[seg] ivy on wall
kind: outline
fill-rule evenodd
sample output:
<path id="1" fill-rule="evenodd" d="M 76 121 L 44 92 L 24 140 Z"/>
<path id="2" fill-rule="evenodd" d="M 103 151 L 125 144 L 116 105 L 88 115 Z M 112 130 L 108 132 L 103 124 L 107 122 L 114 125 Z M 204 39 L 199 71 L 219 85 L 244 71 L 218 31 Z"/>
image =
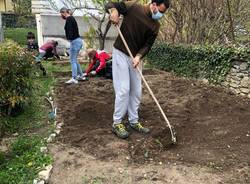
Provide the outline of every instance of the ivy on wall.
<path id="1" fill-rule="evenodd" d="M 212 83 L 218 83 L 222 82 L 225 78 L 231 67 L 232 61 L 240 59 L 245 61 L 250 64 L 250 48 L 239 48 L 220 46 L 211 45 L 207 46 L 198 46 L 172 45 L 164 43 L 156 43 L 153 47 L 147 57 L 148 62 L 157 68 L 162 69 L 166 71 L 173 72 L 181 76 L 193 78 L 204 78 L 208 79 Z"/>

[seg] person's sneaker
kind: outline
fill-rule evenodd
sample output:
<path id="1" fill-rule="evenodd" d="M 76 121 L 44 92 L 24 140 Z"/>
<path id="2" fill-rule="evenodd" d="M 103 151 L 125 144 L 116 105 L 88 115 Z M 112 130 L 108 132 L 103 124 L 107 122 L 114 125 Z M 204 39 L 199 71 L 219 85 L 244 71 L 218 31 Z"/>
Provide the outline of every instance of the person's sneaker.
<path id="1" fill-rule="evenodd" d="M 72 78 L 64 83 L 69 84 L 77 84 L 78 82 L 76 79 Z"/>
<path id="2" fill-rule="evenodd" d="M 112 129 L 113 133 L 114 133 L 120 138 L 124 139 L 128 138 L 129 134 L 126 130 L 124 125 L 122 123 L 118 123 L 120 124 L 113 125 Z"/>
<path id="3" fill-rule="evenodd" d="M 85 78 L 82 74 L 82 76 L 78 75 L 76 79 L 79 81 L 85 81 L 86 80 L 86 76 Z"/>
<path id="4" fill-rule="evenodd" d="M 141 123 L 137 122 L 139 123 L 130 124 L 129 126 L 133 129 L 141 133 L 142 133 L 146 134 L 150 132 L 150 129 L 146 128 L 141 125 Z"/>

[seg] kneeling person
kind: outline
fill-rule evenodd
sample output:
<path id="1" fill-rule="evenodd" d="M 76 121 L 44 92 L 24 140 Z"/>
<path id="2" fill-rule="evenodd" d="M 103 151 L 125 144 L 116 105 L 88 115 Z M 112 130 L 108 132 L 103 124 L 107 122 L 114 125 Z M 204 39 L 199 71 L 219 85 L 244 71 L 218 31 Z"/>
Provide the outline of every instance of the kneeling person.
<path id="1" fill-rule="evenodd" d="M 58 59 L 60 59 L 59 55 L 57 53 L 56 47 L 58 46 L 58 42 L 53 40 L 51 41 L 50 41 L 46 43 L 39 48 L 39 54 L 36 58 L 36 61 L 39 62 L 43 59 L 46 60 L 49 58 L 53 58 L 54 56 Z"/>
<path id="2" fill-rule="evenodd" d="M 111 59 L 111 56 L 103 50 L 98 52 L 96 50 L 92 49 L 88 49 L 87 52 L 88 57 L 90 61 L 89 65 L 84 74 L 84 76 L 94 76 L 98 75 L 99 76 L 105 76 L 105 72 L 106 62 Z"/>
<path id="3" fill-rule="evenodd" d="M 46 60 L 49 58 L 51 58 L 55 56 L 56 58 L 60 59 L 59 54 L 58 56 L 56 48 L 58 44 L 58 42 L 53 40 L 51 41 L 50 41 L 46 43 L 39 48 L 39 54 L 36 58 L 36 63 L 39 67 L 41 71 L 42 71 L 44 76 L 46 75 L 46 71 L 42 64 L 41 63 L 41 62 L 43 59 Z"/>

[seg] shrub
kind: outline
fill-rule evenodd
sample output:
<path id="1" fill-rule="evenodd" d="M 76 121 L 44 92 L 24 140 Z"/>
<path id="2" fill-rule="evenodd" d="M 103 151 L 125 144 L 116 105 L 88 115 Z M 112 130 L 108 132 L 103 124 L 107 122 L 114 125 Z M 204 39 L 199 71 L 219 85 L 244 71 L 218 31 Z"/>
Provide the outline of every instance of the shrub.
<path id="1" fill-rule="evenodd" d="M 216 46 L 212 45 L 208 46 L 192 46 L 176 45 L 172 45 L 164 43 L 159 43 L 154 45 L 154 46 L 148 55 L 147 58 L 150 64 L 160 69 L 168 71 L 174 72 L 178 75 L 195 78 L 206 78 L 212 83 L 218 83 L 222 82 L 229 71 L 230 70 L 232 61 L 236 59 L 243 59 L 249 62 L 250 58 L 250 49 L 244 48 L 234 48 L 222 46 Z"/>
<path id="2" fill-rule="evenodd" d="M 35 28 L 36 26 L 36 20 L 34 16 L 32 15 L 21 15 L 23 16 L 18 16 L 17 18 L 16 27 L 23 28 Z"/>
<path id="3" fill-rule="evenodd" d="M 33 89 L 33 81 L 31 76 L 33 72 L 32 58 L 31 54 L 27 52 L 21 47 L 12 41 L 6 41 L 0 45 L 0 109 L 3 114 L 10 114 L 13 108 L 20 107 L 26 103 L 28 103 L 32 93 Z"/>

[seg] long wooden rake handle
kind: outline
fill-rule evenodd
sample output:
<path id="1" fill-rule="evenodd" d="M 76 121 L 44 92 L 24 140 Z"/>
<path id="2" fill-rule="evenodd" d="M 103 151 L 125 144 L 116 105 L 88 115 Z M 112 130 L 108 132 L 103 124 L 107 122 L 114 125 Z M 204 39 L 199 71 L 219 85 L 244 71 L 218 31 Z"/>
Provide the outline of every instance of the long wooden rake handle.
<path id="1" fill-rule="evenodd" d="M 170 123 L 164 112 L 159 103 L 150 87 L 147 82 L 144 76 L 143 75 L 141 70 L 138 67 L 136 68 L 140 75 L 149 92 L 151 96 L 155 102 L 161 113 L 166 123 L 170 130 L 171 134 L 172 142 L 175 143 L 176 143 L 176 139 L 175 132 L 174 132 Z M 124 37 L 118 25 L 115 25 L 115 27 L 116 27 L 119 34 L 127 50 L 131 58 L 134 59 L 133 55 L 132 54 Z"/>

